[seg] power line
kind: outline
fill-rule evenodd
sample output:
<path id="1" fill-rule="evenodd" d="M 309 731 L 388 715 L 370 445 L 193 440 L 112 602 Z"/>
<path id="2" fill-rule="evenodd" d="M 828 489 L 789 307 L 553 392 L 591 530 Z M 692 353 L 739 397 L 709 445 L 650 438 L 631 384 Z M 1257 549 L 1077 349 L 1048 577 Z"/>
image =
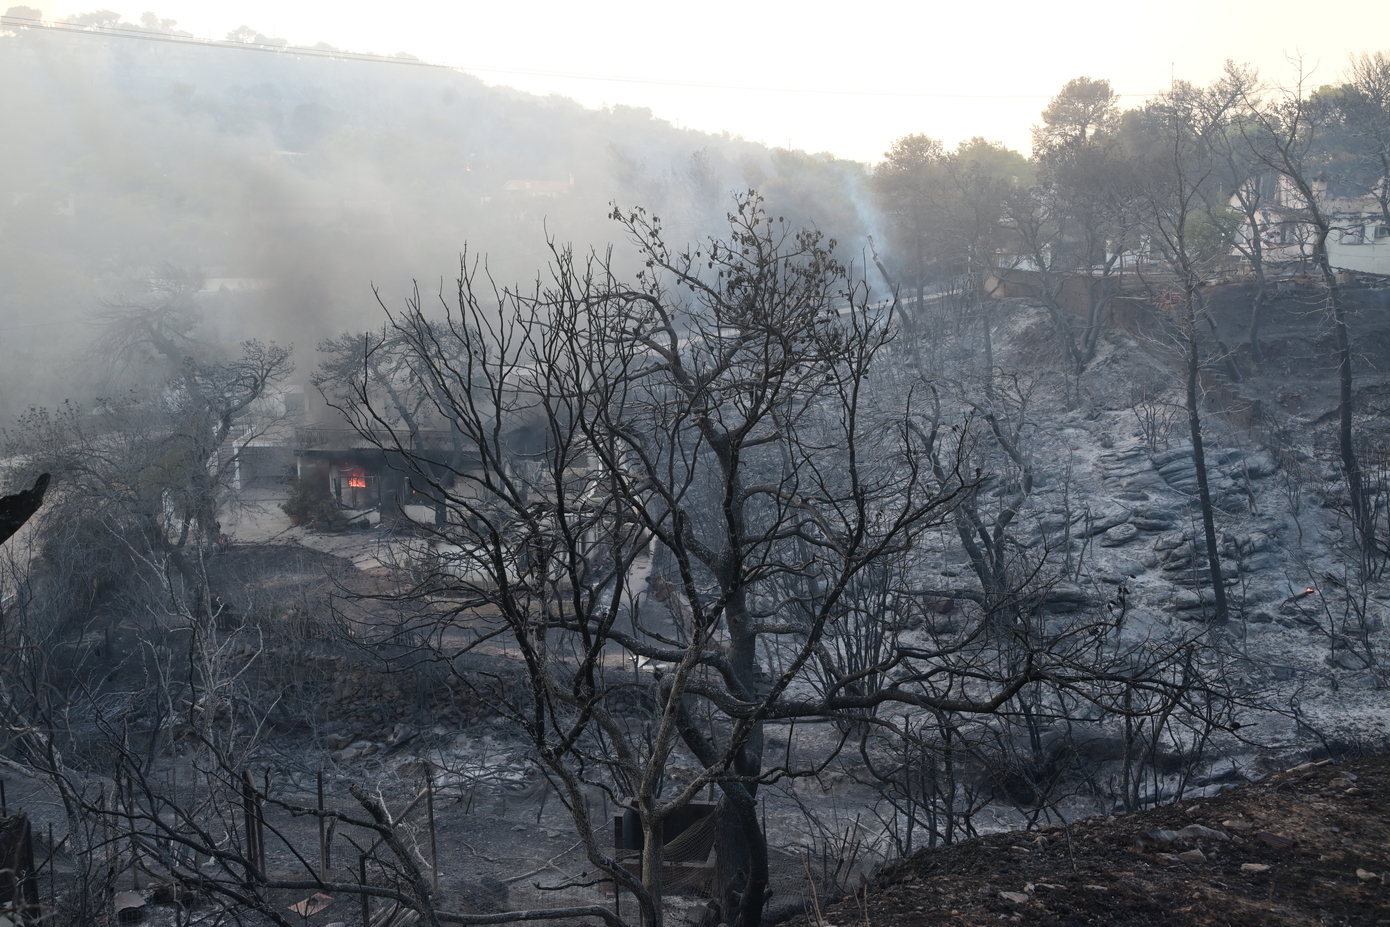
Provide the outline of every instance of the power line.
<path id="1" fill-rule="evenodd" d="M 1050 95 L 1024 94 L 969 94 L 761 86 L 688 81 L 530 69 L 481 66 L 458 66 L 428 62 L 412 57 L 399 57 L 298 46 L 259 43 L 203 40 L 190 35 L 176 35 L 115 26 L 91 28 L 63 22 L 0 16 L 0 26 L 38 27 L 59 33 L 110 37 L 212 48 L 405 66 L 422 67 L 448 71 L 545 77 L 573 80 L 715 90 L 831 96 L 852 96 L 896 98 L 980 100 L 1048 100 Z M 1146 98 L 1160 96 L 1162 92 L 1118 95 L 1116 96 Z"/>

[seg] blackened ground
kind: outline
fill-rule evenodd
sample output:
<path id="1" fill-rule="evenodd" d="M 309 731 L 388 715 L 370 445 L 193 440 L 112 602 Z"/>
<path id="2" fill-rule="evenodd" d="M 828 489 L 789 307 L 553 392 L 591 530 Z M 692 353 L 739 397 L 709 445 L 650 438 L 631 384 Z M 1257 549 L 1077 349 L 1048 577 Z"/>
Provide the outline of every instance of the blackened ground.
<path id="1" fill-rule="evenodd" d="M 1238 925 L 1261 927 L 1390 925 L 1390 756 L 1383 755 L 1340 763 L 1297 767 L 1213 798 L 1195 800 L 1136 814 L 1092 818 L 1035 832 L 995 834 L 942 849 L 922 852 L 886 868 L 858 893 L 796 920 L 794 924 L 887 927 L 1022 924 L 1056 927 L 1091 924 L 1112 927 L 1194 927 Z M 1173 836 L 1194 824 L 1224 834 Z"/>

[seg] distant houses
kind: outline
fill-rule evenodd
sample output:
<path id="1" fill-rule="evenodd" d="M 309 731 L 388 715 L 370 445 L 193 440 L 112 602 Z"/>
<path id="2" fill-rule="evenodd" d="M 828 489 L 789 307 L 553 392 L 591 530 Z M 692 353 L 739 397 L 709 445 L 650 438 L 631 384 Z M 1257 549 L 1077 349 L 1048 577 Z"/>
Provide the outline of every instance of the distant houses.
<path id="1" fill-rule="evenodd" d="M 1333 227 L 1326 243 L 1330 265 L 1339 270 L 1390 276 L 1390 227 L 1380 203 L 1374 196 L 1339 196 L 1330 191 L 1326 175 L 1320 173 L 1312 180 L 1312 192 L 1320 210 Z M 1297 265 L 1311 259 L 1315 230 L 1308 217 L 1308 203 L 1288 179 L 1281 176 L 1257 212 L 1261 246 L 1267 260 L 1273 264 Z M 1239 231 L 1243 242 L 1253 242 L 1254 234 L 1248 223 Z"/>

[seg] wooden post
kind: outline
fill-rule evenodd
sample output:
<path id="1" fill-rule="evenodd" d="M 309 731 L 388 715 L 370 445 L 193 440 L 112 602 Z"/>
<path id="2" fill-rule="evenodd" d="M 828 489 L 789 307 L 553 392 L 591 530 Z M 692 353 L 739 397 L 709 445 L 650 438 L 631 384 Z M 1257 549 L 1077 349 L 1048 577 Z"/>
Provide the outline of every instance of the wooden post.
<path id="1" fill-rule="evenodd" d="M 439 878 L 434 800 L 433 779 L 432 768 L 427 760 L 425 767 L 425 782 L 426 792 L 432 874 L 432 890 L 436 895 L 439 890 Z"/>
<path id="2" fill-rule="evenodd" d="M 363 927 L 370 927 L 370 899 L 364 890 L 361 895 L 362 917 L 362 923 Z M 367 857 L 365 853 L 359 856 L 359 876 L 360 884 L 365 890 L 367 880 L 366 877 L 366 869 Z"/>
<path id="3" fill-rule="evenodd" d="M 131 854 L 132 888 L 137 892 L 141 890 L 139 870 L 139 847 L 136 830 L 135 797 L 135 790 L 133 780 L 133 772 L 128 771 L 126 779 L 126 810 L 131 829 L 129 837 Z"/>
<path id="4" fill-rule="evenodd" d="M 267 766 L 263 772 L 264 790 L 256 797 L 257 817 L 257 845 L 259 856 L 259 866 L 262 873 L 268 875 L 266 856 L 265 823 L 265 800 L 269 797 L 270 785 L 269 767 Z"/>
<path id="5" fill-rule="evenodd" d="M 243 813 L 245 837 L 246 875 L 248 883 L 255 886 L 255 872 L 259 859 L 259 852 L 256 845 L 257 837 L 254 791 L 254 783 L 249 770 L 244 770 L 242 778 L 243 802 Z"/>
<path id="6" fill-rule="evenodd" d="M 107 811 L 107 805 L 105 783 L 100 783 L 99 800 L 102 837 L 106 867 L 106 878 L 114 878 L 114 877 Z"/>
<path id="7" fill-rule="evenodd" d="M 56 881 L 55 872 L 56 858 L 56 846 L 54 842 L 54 831 L 52 822 L 48 822 L 48 844 L 49 848 L 48 857 L 48 864 L 50 879 L 50 901 L 55 913 L 57 908 L 56 901 Z"/>
<path id="8" fill-rule="evenodd" d="M 326 880 L 328 873 L 328 848 L 327 844 L 326 819 L 322 813 L 325 809 L 324 794 L 323 771 L 320 766 L 317 775 L 317 808 L 320 813 L 318 821 L 320 858 L 319 879 Z"/>
<path id="9" fill-rule="evenodd" d="M 614 840 L 615 856 L 619 866 L 623 866 L 621 853 L 623 844 L 622 823 L 622 815 L 619 813 L 614 816 Z M 621 918 L 620 903 L 621 884 L 615 873 L 613 878 L 614 900 L 614 914 L 617 917 Z"/>

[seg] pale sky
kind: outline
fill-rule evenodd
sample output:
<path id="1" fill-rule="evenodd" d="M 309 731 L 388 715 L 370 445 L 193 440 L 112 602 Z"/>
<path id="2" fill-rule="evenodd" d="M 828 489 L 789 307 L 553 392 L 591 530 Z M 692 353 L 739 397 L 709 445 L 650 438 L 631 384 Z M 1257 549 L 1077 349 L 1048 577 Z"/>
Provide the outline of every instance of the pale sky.
<path id="1" fill-rule="evenodd" d="M 1229 0 L 1172 0 L 1155 4 L 1079 2 L 939 2 L 872 0 L 844 3 L 777 0 L 708 0 L 685 4 L 606 0 L 575 2 L 446 3 L 423 0 L 240 0 L 89 0 L 77 3 L 27 0 L 52 19 L 100 8 L 114 9 L 133 23 L 148 9 L 202 38 L 221 38 L 241 24 L 304 46 L 323 41 L 347 50 L 410 54 L 472 72 L 487 81 L 539 93 L 558 92 L 592 106 L 619 104 L 650 107 L 656 115 L 683 126 L 865 161 L 877 161 L 895 138 L 921 132 L 953 143 L 978 134 L 1028 153 L 1029 130 L 1048 98 L 1072 77 L 1107 78 L 1129 107 L 1168 87 L 1172 74 L 1201 84 L 1216 78 L 1226 58 L 1255 64 L 1267 78 L 1286 80 L 1294 73 L 1285 56 L 1302 55 L 1317 84 L 1331 82 L 1346 68 L 1348 54 L 1390 49 L 1390 1 L 1359 0 L 1323 5 L 1288 0 L 1236 3 Z"/>

